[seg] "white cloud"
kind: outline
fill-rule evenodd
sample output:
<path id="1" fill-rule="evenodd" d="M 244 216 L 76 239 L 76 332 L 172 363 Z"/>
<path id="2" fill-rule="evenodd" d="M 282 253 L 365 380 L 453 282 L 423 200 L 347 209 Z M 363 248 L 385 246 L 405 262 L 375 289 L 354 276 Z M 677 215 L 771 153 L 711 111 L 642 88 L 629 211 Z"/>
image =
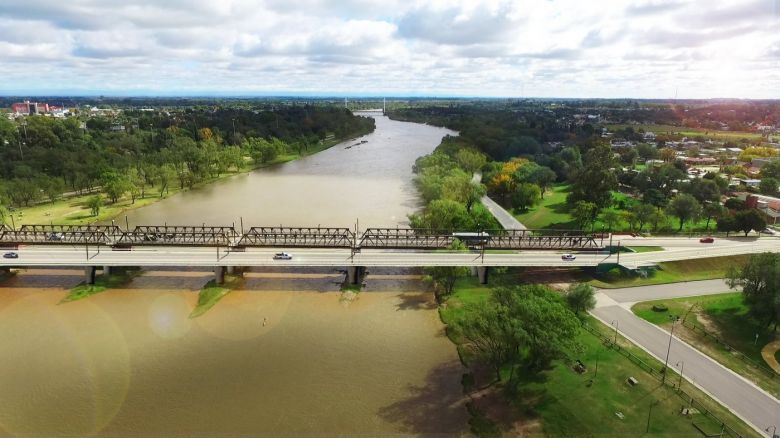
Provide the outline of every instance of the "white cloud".
<path id="1" fill-rule="evenodd" d="M 45 0 L 4 0 L 0 13 L 0 93 L 52 92 L 161 93 L 239 92 L 254 93 L 295 92 L 390 94 L 520 95 L 590 97 L 671 97 L 677 87 L 681 97 L 735 97 L 780 98 L 780 39 L 780 14 L 773 0 L 640 0 L 632 2 L 609 0 L 597 4 L 572 0 L 521 2 L 514 0 L 219 0 L 70 0 L 62 3 Z"/>

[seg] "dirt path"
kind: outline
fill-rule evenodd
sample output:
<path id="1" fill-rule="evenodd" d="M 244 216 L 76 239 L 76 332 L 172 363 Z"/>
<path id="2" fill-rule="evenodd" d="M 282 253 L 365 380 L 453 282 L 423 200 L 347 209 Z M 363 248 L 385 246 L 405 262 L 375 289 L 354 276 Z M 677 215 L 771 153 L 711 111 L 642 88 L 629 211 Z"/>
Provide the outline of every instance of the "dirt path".
<path id="1" fill-rule="evenodd" d="M 761 353 L 763 358 L 768 365 L 777 372 L 780 373 L 780 362 L 779 364 L 775 357 L 775 352 L 780 349 L 780 340 L 776 340 L 763 347 Z"/>

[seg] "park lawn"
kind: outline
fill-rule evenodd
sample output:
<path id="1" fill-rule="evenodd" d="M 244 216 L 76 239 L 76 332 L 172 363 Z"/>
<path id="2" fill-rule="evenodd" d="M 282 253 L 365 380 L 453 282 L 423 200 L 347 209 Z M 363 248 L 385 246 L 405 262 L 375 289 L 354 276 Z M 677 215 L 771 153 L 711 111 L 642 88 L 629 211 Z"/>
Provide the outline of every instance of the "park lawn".
<path id="1" fill-rule="evenodd" d="M 743 138 L 752 141 L 758 141 L 762 139 L 762 135 L 754 132 L 734 131 L 726 131 L 712 130 L 697 128 L 681 127 L 668 125 L 646 124 L 635 125 L 629 124 L 611 124 L 606 125 L 608 129 L 613 131 L 627 127 L 632 127 L 636 132 L 640 129 L 658 134 L 665 134 L 669 133 L 689 137 L 693 137 L 702 136 L 708 139 L 729 141 L 727 140 L 736 141 Z"/>
<path id="2" fill-rule="evenodd" d="M 566 198 L 569 192 L 567 184 L 556 184 L 551 189 L 546 192 L 543 200 L 536 206 L 521 214 L 515 214 L 516 218 L 529 229 L 543 229 L 548 228 L 571 229 L 576 227 L 572 218 L 568 212 L 568 207 L 566 204 Z"/>
<path id="3" fill-rule="evenodd" d="M 631 310 L 638 316 L 669 331 L 671 324 L 670 315 L 681 316 L 686 321 L 686 325 L 679 324 L 675 325 L 675 333 L 690 344 L 715 360 L 753 382 L 776 397 L 780 397 L 780 377 L 766 365 L 761 355 L 762 346 L 779 338 L 777 334 L 766 329 L 752 319 L 749 315 L 741 293 L 733 292 L 724 294 L 644 302 L 634 305 Z M 702 327 L 732 347 L 736 352 L 728 349 L 700 331 L 692 329 L 688 323 L 693 323 L 697 327 Z M 664 304 L 669 310 L 665 312 L 653 311 L 652 306 Z M 750 360 L 746 361 L 739 358 L 740 352 Z"/>
<path id="4" fill-rule="evenodd" d="M 649 271 L 649 275 L 646 277 L 626 272 L 619 268 L 615 268 L 605 273 L 594 273 L 588 283 L 595 287 L 607 289 L 691 281 L 712 279 L 725 277 L 728 269 L 732 266 L 742 265 L 747 262 L 749 255 L 737 255 L 735 256 L 728 256 L 659 263 L 657 269 Z"/>
<path id="5" fill-rule="evenodd" d="M 687 418 L 679 414 L 680 406 L 685 403 L 671 387 L 663 386 L 647 372 L 613 349 L 606 348 L 597 337 L 583 330 L 577 337 L 583 348 L 573 359 L 581 359 L 589 369 L 584 375 L 574 372 L 568 361 L 559 361 L 539 378 L 522 380 L 517 392 L 504 402 L 511 404 L 518 418 L 531 423 L 540 421 L 544 436 L 598 436 L 607 432 L 615 436 L 639 436 L 644 434 L 647 423 L 647 415 L 650 403 L 659 403 L 653 407 L 650 430 L 653 436 L 693 436 L 698 434 L 691 423 L 695 422 L 709 431 L 719 432 L 719 425 L 699 414 Z M 479 284 L 473 277 L 458 279 L 453 295 L 439 311 L 445 323 L 456 316 L 463 316 L 463 305 L 489 299 L 491 288 Z M 683 388 L 744 436 L 758 436 L 755 432 L 721 406 L 694 387 L 684 382 Z M 649 356 L 619 335 L 618 343 L 658 370 L 663 366 Z M 611 333 L 611 328 L 588 316 L 588 323 L 603 333 Z M 626 380 L 630 375 L 641 382 L 635 388 L 627 385 Z M 484 417 L 472 416 L 472 423 L 485 421 Z M 595 365 L 598 360 L 598 374 L 594 377 Z M 617 417 L 616 412 L 621 412 L 623 419 Z"/>

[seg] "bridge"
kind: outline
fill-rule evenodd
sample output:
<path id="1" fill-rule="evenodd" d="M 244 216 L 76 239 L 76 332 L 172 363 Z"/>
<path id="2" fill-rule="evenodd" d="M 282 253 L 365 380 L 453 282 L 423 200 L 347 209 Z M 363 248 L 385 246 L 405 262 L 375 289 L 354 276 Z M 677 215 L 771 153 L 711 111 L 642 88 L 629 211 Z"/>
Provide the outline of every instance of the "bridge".
<path id="1" fill-rule="evenodd" d="M 456 238 L 451 231 L 398 228 L 368 228 L 361 234 L 347 228 L 317 227 L 252 227 L 241 233 L 231 226 L 138 226 L 131 230 L 123 230 L 115 226 L 92 226 L 26 225 L 17 230 L 0 228 L 0 246 L 15 249 L 17 259 L 0 259 L 0 270 L 15 267 L 74 266 L 84 268 L 88 283 L 94 281 L 96 270 L 102 266 L 104 274 L 115 266 L 152 267 L 192 266 L 213 268 L 218 282 L 222 281 L 225 273 L 253 266 L 346 267 L 348 283 L 358 283 L 366 266 L 404 267 L 447 266 L 467 266 L 476 270 L 481 282 L 487 282 L 489 268 L 506 266 L 573 267 L 622 267 L 635 270 L 662 262 L 780 250 L 780 239 L 771 237 L 717 239 L 716 244 L 701 244 L 697 238 L 623 238 L 623 245 L 660 246 L 665 250 L 653 252 L 612 254 L 607 250 L 609 242 L 578 231 L 491 230 L 470 245 L 470 251 L 447 251 Z M 292 260 L 274 260 L 273 253 L 292 249 L 296 250 Z M 575 253 L 576 260 L 562 260 L 562 251 Z"/>

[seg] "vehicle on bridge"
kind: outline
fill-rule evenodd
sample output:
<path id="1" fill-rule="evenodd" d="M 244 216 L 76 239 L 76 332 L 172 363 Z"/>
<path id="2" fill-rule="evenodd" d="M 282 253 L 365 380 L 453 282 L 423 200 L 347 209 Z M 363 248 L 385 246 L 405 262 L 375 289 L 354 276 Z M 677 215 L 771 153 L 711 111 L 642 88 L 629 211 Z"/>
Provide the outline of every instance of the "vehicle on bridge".
<path id="1" fill-rule="evenodd" d="M 714 238 L 712 237 L 704 237 L 700 239 L 700 243 L 714 243 Z"/>
<path id="2" fill-rule="evenodd" d="M 293 258 L 291 254 L 285 252 L 282 252 L 274 254 L 273 259 L 276 260 L 290 260 Z"/>
<path id="3" fill-rule="evenodd" d="M 456 232 L 452 233 L 452 237 L 457 239 L 463 242 L 467 247 L 472 248 L 477 247 L 481 247 L 488 243 L 490 239 L 490 233 L 484 232 Z"/>
<path id="4" fill-rule="evenodd" d="M 18 253 L 13 252 L 10 252 L 3 254 L 3 258 L 8 259 L 18 259 L 19 257 Z"/>
<path id="5" fill-rule="evenodd" d="M 576 258 L 576 256 L 572 254 L 566 254 L 562 255 L 561 259 L 565 261 L 574 261 Z"/>

